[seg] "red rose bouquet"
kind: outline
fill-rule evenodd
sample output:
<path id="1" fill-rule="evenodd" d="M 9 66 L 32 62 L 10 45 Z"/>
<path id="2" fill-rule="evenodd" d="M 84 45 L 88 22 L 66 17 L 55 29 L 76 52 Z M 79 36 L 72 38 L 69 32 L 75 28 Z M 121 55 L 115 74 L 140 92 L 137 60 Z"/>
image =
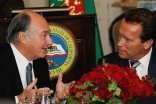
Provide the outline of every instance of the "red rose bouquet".
<path id="1" fill-rule="evenodd" d="M 136 71 L 132 69 L 129 67 L 122 68 L 117 65 L 104 63 L 104 65 L 99 65 L 93 69 L 93 71 L 87 73 L 82 76 L 73 86 L 70 90 L 70 92 L 71 96 L 68 98 L 67 103 L 70 104 L 78 104 L 78 102 L 90 104 L 102 103 L 111 104 L 126 104 L 128 100 L 129 101 L 136 98 L 142 98 L 147 97 L 154 94 L 154 84 L 148 79 L 150 78 L 148 75 L 144 77 L 140 80 L 138 76 L 136 75 Z"/>

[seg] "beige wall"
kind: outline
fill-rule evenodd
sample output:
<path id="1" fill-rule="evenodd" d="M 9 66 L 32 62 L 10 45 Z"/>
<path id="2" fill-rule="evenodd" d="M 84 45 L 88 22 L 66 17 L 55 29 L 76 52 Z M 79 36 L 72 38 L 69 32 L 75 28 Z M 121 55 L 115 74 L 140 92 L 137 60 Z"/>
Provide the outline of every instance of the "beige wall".
<path id="1" fill-rule="evenodd" d="M 25 7 L 48 7 L 49 5 L 49 0 L 23 0 L 24 2 Z"/>
<path id="2" fill-rule="evenodd" d="M 112 48 L 111 48 L 109 40 L 109 36 L 108 31 L 109 27 L 114 19 L 122 13 L 122 9 L 118 7 L 112 7 L 112 4 L 117 1 L 122 1 L 120 0 L 94 0 L 95 3 L 97 16 L 99 28 L 101 40 L 102 45 L 103 49 L 104 55 L 108 54 L 112 52 Z"/>

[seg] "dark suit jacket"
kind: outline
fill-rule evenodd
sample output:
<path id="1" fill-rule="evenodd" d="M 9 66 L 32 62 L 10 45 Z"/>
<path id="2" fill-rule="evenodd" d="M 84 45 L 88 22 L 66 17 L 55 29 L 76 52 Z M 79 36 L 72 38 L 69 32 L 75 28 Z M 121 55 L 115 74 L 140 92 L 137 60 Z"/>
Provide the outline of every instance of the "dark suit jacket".
<path id="1" fill-rule="evenodd" d="M 104 56 L 98 60 L 98 64 L 102 64 L 102 60 L 105 59 L 106 61 L 106 63 L 117 64 L 121 67 L 124 67 L 129 66 L 129 63 L 127 59 L 122 59 L 119 57 L 117 52 L 109 54 L 105 56 Z M 151 78 L 155 78 L 156 80 L 156 46 L 154 46 L 152 51 L 150 60 L 148 68 L 148 76 L 149 74 Z M 156 104 L 156 96 L 152 96 L 144 99 L 140 99 L 136 102 L 134 103 L 137 104 Z M 156 84 L 155 86 L 155 91 L 156 89 Z"/>
<path id="2" fill-rule="evenodd" d="M 18 69 L 13 52 L 10 45 L 6 43 L 1 45 L 0 46 L 0 98 L 10 98 L 14 99 L 14 96 L 19 95 L 21 92 L 22 94 L 23 88 L 22 83 L 20 77 Z M 50 82 L 49 75 L 48 66 L 47 62 L 45 58 L 41 58 L 33 61 L 33 66 L 35 77 L 36 78 L 38 78 L 37 87 L 37 88 L 46 87 L 50 87 Z"/>
<path id="3" fill-rule="evenodd" d="M 156 104 L 156 95 L 155 95 L 145 98 L 137 100 L 134 104 Z"/>
<path id="4" fill-rule="evenodd" d="M 102 60 L 105 59 L 106 59 L 106 62 L 109 63 L 113 64 L 117 64 L 121 67 L 129 66 L 129 63 L 127 59 L 122 59 L 119 57 L 117 52 L 109 54 L 105 56 L 104 56 L 98 60 L 98 64 L 102 64 Z M 148 75 L 152 76 L 151 77 L 151 78 L 155 78 L 156 80 L 156 46 L 153 46 L 153 50 L 152 51 L 150 60 L 148 68 Z"/>

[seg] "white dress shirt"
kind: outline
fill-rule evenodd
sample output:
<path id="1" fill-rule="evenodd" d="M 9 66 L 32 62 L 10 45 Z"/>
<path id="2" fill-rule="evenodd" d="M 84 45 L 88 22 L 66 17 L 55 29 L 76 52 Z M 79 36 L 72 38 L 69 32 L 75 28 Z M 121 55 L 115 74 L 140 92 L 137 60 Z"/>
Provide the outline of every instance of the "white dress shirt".
<path id="1" fill-rule="evenodd" d="M 138 60 L 140 63 L 140 65 L 136 67 L 136 71 L 138 76 L 139 76 L 140 80 L 143 76 L 148 75 L 148 68 L 151 55 L 152 51 L 152 46 L 150 50 L 148 53 L 149 54 L 147 54 L 139 60 Z M 130 59 L 129 61 L 130 66 L 131 68 Z"/>
<path id="2" fill-rule="evenodd" d="M 25 89 L 27 87 L 26 74 L 26 68 L 29 63 L 31 63 L 33 67 L 33 62 L 32 61 L 28 61 L 16 48 L 13 44 L 10 44 L 14 54 L 15 58 L 18 68 L 21 79 L 22 85 L 23 85 L 23 89 Z M 17 96 L 15 96 L 15 98 L 16 104 L 20 104 L 19 103 Z M 35 80 L 35 78 L 33 70 L 32 71 L 32 80 Z M 66 102 L 66 100 L 64 100 L 60 103 L 63 104 L 67 103 Z M 36 85 L 35 88 L 37 88 Z"/>
<path id="3" fill-rule="evenodd" d="M 13 44 L 10 44 L 12 49 L 13 53 L 14 54 L 17 65 L 21 80 L 23 87 L 24 90 L 27 86 L 26 75 L 26 68 L 29 63 L 31 63 L 33 67 L 33 62 L 32 61 L 28 61 L 16 48 Z M 34 80 L 35 79 L 33 69 L 32 72 L 32 80 Z M 16 95 L 15 98 L 17 104 L 18 102 L 17 96 Z"/>

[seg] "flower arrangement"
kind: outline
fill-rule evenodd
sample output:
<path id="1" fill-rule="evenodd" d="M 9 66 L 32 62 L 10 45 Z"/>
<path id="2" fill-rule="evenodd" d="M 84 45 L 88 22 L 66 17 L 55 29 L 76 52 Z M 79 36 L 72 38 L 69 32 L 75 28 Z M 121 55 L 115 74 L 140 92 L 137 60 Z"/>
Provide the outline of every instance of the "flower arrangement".
<path id="1" fill-rule="evenodd" d="M 150 76 L 146 76 L 141 79 L 136 75 L 136 71 L 132 69 L 129 67 L 122 68 L 115 64 L 108 64 L 104 62 L 103 65 L 99 65 L 93 69 L 93 71 L 87 73 L 82 76 L 73 86 L 70 90 L 71 97 L 70 95 L 67 101 L 68 104 L 79 104 L 79 102 L 89 104 L 98 104 L 102 103 L 109 104 L 125 104 L 129 101 L 133 101 L 133 99 L 147 97 L 154 94 L 154 83 L 149 80 Z"/>

